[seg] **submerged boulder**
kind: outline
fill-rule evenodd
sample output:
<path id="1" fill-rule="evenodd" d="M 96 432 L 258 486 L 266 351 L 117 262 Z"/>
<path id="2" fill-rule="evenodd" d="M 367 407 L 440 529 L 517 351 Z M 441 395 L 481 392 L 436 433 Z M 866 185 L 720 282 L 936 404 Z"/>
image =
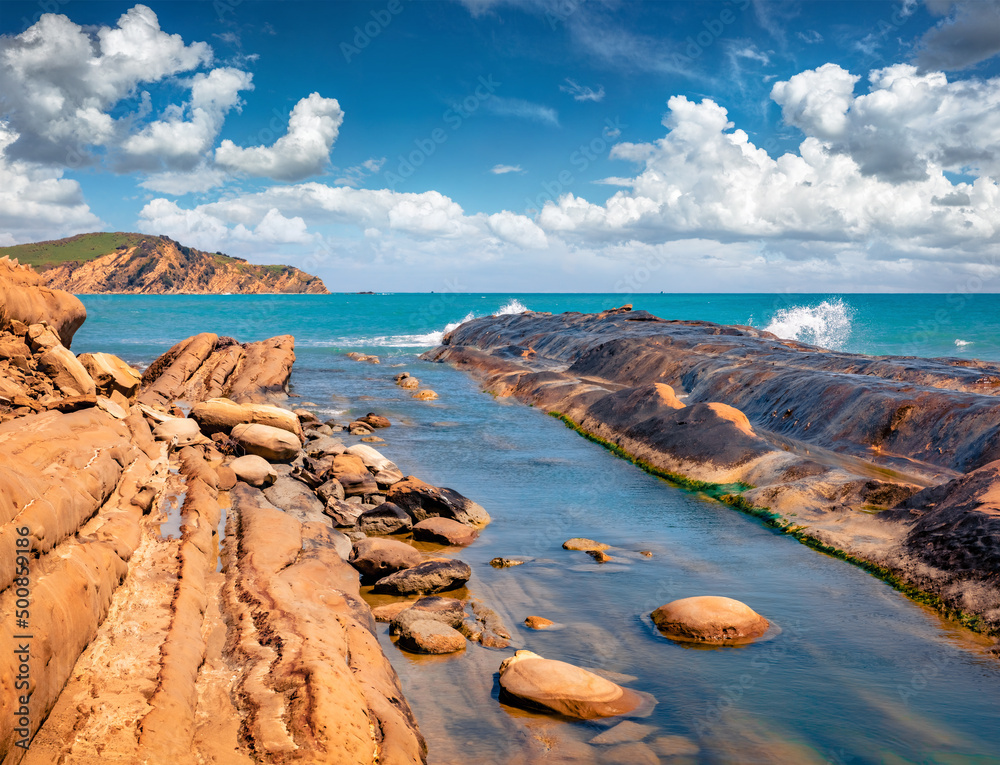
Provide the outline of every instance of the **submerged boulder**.
<path id="1" fill-rule="evenodd" d="M 632 712 L 642 704 L 643 698 L 636 692 L 618 685 L 587 670 L 565 662 L 546 659 L 530 651 L 520 650 L 501 664 L 499 681 L 502 691 L 501 700 L 530 709 L 540 709 L 580 719 L 590 719 L 615 716 Z"/>
<path id="2" fill-rule="evenodd" d="M 652 611 L 651 618 L 662 633 L 675 640 L 716 643 L 749 641 L 764 634 L 770 626 L 768 620 L 758 614 L 745 604 L 735 599 L 717 596 L 698 596 L 676 600 Z"/>
<path id="3" fill-rule="evenodd" d="M 452 627 L 439 621 L 427 619 L 419 619 L 409 623 L 398 632 L 398 645 L 407 650 L 414 652 L 433 654 L 444 654 L 453 653 L 464 650 L 466 646 L 466 639 L 462 634 Z"/>

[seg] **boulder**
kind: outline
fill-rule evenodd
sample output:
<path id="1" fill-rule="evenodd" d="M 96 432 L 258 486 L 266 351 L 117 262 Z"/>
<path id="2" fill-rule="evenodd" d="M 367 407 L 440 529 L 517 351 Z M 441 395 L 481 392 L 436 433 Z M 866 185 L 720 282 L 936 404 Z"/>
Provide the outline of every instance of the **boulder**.
<path id="1" fill-rule="evenodd" d="M 769 621 L 741 602 L 727 597 L 711 596 L 698 596 L 676 600 L 656 609 L 650 616 L 663 635 L 676 640 L 715 643 L 747 642 L 764 634 L 769 629 Z"/>
<path id="2" fill-rule="evenodd" d="M 228 467 L 233 470 L 237 478 L 257 488 L 273 485 L 278 476 L 273 466 L 260 456 L 254 455 L 246 455 L 233 460 Z"/>
<path id="3" fill-rule="evenodd" d="M 217 487 L 219 491 L 229 491 L 236 485 L 238 478 L 234 470 L 228 466 L 220 466 L 216 468 L 217 478 Z"/>
<path id="4" fill-rule="evenodd" d="M 430 517 L 445 517 L 472 526 L 482 528 L 489 524 L 490 518 L 487 512 L 479 505 L 451 489 L 434 487 L 412 476 L 407 476 L 404 480 L 393 484 L 387 492 L 387 498 L 407 511 L 416 522 L 422 521 Z"/>
<path id="5" fill-rule="evenodd" d="M 398 645 L 402 648 L 414 652 L 432 654 L 447 654 L 464 650 L 466 645 L 466 638 L 455 629 L 438 621 L 434 621 L 427 619 L 420 619 L 410 623 L 398 633 Z"/>
<path id="6" fill-rule="evenodd" d="M 329 436 L 321 436 L 321 437 L 308 440 L 305 444 L 303 448 L 307 455 L 315 457 L 320 457 L 335 456 L 344 453 L 346 447 L 340 439 L 333 438 Z"/>
<path id="7" fill-rule="evenodd" d="M 374 588 L 375 592 L 399 595 L 428 594 L 452 590 L 464 586 L 471 576 L 471 568 L 462 561 L 438 558 L 429 560 L 414 566 L 386 576 L 376 582 Z"/>
<path id="8" fill-rule="evenodd" d="M 387 488 L 401 481 L 404 477 L 401 471 L 396 468 L 386 468 L 388 469 L 379 470 L 374 473 L 374 477 L 376 482 L 380 488 Z"/>
<path id="9" fill-rule="evenodd" d="M 412 398 L 419 400 L 425 401 L 434 400 L 438 398 L 438 394 L 432 390 L 428 389 L 424 389 L 418 391 L 412 395 Z"/>
<path id="10" fill-rule="evenodd" d="M 60 344 L 52 347 L 44 352 L 38 359 L 38 368 L 45 373 L 65 396 L 96 395 L 96 385 L 84 366 L 71 351 Z"/>
<path id="11" fill-rule="evenodd" d="M 360 458 L 364 466 L 375 472 L 382 470 L 398 470 L 398 467 L 391 461 L 386 458 L 374 448 L 364 444 L 356 444 L 346 449 L 346 453 Z"/>
<path id="12" fill-rule="evenodd" d="M 415 548 L 400 541 L 380 538 L 365 538 L 356 542 L 348 560 L 365 580 L 377 580 L 417 565 L 421 562 L 421 555 Z"/>
<path id="13" fill-rule="evenodd" d="M 407 376 L 406 378 L 401 379 L 398 383 L 399 387 L 409 390 L 414 390 L 418 388 L 420 383 L 417 378 Z"/>
<path id="14" fill-rule="evenodd" d="M 300 453 L 300 442 L 297 436 L 286 430 L 262 424 L 239 424 L 232 429 L 231 438 L 247 452 L 251 454 L 255 454 L 273 462 L 288 462 L 292 460 Z"/>
<path id="15" fill-rule="evenodd" d="M 407 601 L 397 601 L 372 608 L 372 615 L 377 622 L 391 623 L 396 616 L 401 612 L 411 607 L 411 602 Z"/>
<path id="16" fill-rule="evenodd" d="M 640 706 L 642 699 L 636 692 L 618 685 L 589 671 L 565 662 L 546 659 L 530 651 L 520 650 L 501 663 L 500 671 L 501 700 L 531 709 L 540 709 L 579 719 L 590 719 L 628 714 Z"/>
<path id="17" fill-rule="evenodd" d="M 384 439 L 373 435 L 368 435 L 370 436 L 365 436 L 361 438 L 361 442 L 372 443 L 384 443 Z"/>
<path id="18" fill-rule="evenodd" d="M 345 452 L 334 456 L 331 471 L 336 476 L 340 474 L 358 474 L 367 472 L 367 469 L 361 457 L 351 454 Z"/>
<path id="19" fill-rule="evenodd" d="M 609 545 L 585 538 L 572 538 L 563 543 L 562 547 L 567 550 L 582 551 L 601 551 L 609 549 Z"/>
<path id="20" fill-rule="evenodd" d="M 543 617 L 535 616 L 528 616 L 524 621 L 525 626 L 531 629 L 538 630 L 548 629 L 556 623 Z"/>
<path id="21" fill-rule="evenodd" d="M 398 385 L 402 380 L 410 377 L 410 373 L 406 372 L 401 372 L 393 377 L 393 379 Z"/>
<path id="22" fill-rule="evenodd" d="M 130 402 L 134 402 L 141 382 L 141 373 L 118 357 L 107 353 L 86 353 L 80 355 L 78 359 L 87 371 L 94 382 L 98 391 L 105 396 L 110 396 L 114 391 L 120 394 Z"/>
<path id="23" fill-rule="evenodd" d="M 325 482 L 316 488 L 315 492 L 321 501 L 325 503 L 329 503 L 331 499 L 336 500 L 344 500 L 346 496 L 342 485 L 335 479 L 330 479 Z"/>
<path id="24" fill-rule="evenodd" d="M 237 426 L 243 424 L 258 424 L 280 429 L 301 437 L 302 433 L 299 421 L 293 412 L 279 407 L 260 403 L 241 404 L 226 398 L 214 398 L 195 404 L 189 415 L 197 421 L 207 435 L 218 432 L 230 432 Z"/>
<path id="25" fill-rule="evenodd" d="M 276 507 L 294 517 L 301 522 L 317 522 L 329 527 L 329 522 L 324 514 L 325 506 L 307 485 L 292 477 L 279 475 L 273 485 L 266 487 L 263 492 L 268 501 Z"/>
<path id="26" fill-rule="evenodd" d="M 338 474 L 337 479 L 343 487 L 346 497 L 361 497 L 374 494 L 378 492 L 378 487 L 374 478 L 368 471 L 350 474 Z"/>
<path id="27" fill-rule="evenodd" d="M 613 560 L 612 556 L 608 555 L 604 550 L 588 550 L 587 554 L 599 563 L 605 563 Z"/>
<path id="28" fill-rule="evenodd" d="M 351 503 L 333 498 L 329 498 L 325 504 L 324 514 L 332 520 L 334 526 L 342 528 L 354 528 L 361 514 L 365 511 L 366 507 L 360 503 Z"/>
<path id="29" fill-rule="evenodd" d="M 391 621 L 390 631 L 397 632 L 406 627 L 409 623 L 419 620 L 428 620 L 437 621 L 458 629 L 466 617 L 463 601 L 453 598 L 434 596 L 425 596 L 408 605 L 407 609 L 399 611 Z"/>
<path id="30" fill-rule="evenodd" d="M 369 413 L 358 420 L 363 422 L 376 429 L 383 428 L 387 428 L 391 426 L 391 423 L 388 418 L 374 413 Z"/>
<path id="31" fill-rule="evenodd" d="M 458 522 L 448 518 L 434 517 L 418 522 L 412 526 L 413 536 L 415 540 L 435 542 L 442 544 L 456 546 L 466 546 L 475 541 L 479 534 L 478 529 Z"/>
<path id="32" fill-rule="evenodd" d="M 386 535 L 406 532 L 410 530 L 412 522 L 408 514 L 396 505 L 390 502 L 384 502 L 373 509 L 364 511 L 357 519 L 357 524 L 358 529 L 368 535 Z"/>
<path id="33" fill-rule="evenodd" d="M 302 426 L 315 425 L 319 425 L 322 423 L 315 414 L 309 410 L 300 408 L 292 411 Z"/>
<path id="34" fill-rule="evenodd" d="M 34 325 L 45 322 L 58 337 L 62 345 L 69 348 L 75 332 L 83 323 L 86 317 L 86 309 L 80 300 L 68 292 L 44 286 L 44 278 L 29 267 L 19 266 L 5 256 L 0 261 L 0 304 L 8 321 L 14 320 L 27 325 Z"/>
<path id="35" fill-rule="evenodd" d="M 193 420 L 186 418 L 172 418 L 160 423 L 152 430 L 153 435 L 156 440 L 171 442 L 176 438 L 175 446 L 181 447 L 195 444 L 204 443 L 208 440 L 203 436 L 197 423 Z"/>

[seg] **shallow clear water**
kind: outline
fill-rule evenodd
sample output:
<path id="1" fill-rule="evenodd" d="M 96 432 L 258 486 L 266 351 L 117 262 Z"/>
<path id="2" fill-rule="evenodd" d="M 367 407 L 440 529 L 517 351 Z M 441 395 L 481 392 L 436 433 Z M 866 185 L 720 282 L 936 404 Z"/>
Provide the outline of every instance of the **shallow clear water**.
<path id="1" fill-rule="evenodd" d="M 418 348 L 389 346 L 374 338 L 427 333 L 468 313 L 488 313 L 515 297 L 531 308 L 592 310 L 622 302 L 619 296 L 524 296 L 484 297 L 481 311 L 469 307 L 479 296 L 463 298 L 438 315 L 411 319 L 424 296 L 347 296 L 283 298 L 85 297 L 91 316 L 74 345 L 74 351 L 105 350 L 145 363 L 179 339 L 205 329 L 247 340 L 289 331 L 298 338 L 293 390 L 339 418 L 377 410 L 394 421 L 377 447 L 405 471 L 465 493 L 488 509 L 494 520 L 474 545 L 457 553 L 474 568 L 471 592 L 503 615 L 515 644 L 553 658 L 636 677 L 628 686 L 652 694 L 659 703 L 646 720 L 661 735 L 687 736 L 702 748 L 694 763 L 977 763 L 1000 762 L 1000 662 L 985 653 L 985 642 L 942 620 L 851 565 L 819 554 L 718 503 L 677 489 L 610 455 L 537 410 L 482 394 L 474 381 L 449 367 L 417 361 Z M 508 708 L 497 701 L 496 671 L 510 650 L 494 651 L 471 645 L 461 657 L 418 657 L 403 653 L 382 636 L 437 763 L 565 761 L 574 752 L 582 763 L 600 752 L 583 744 L 603 729 L 600 723 L 569 723 Z M 669 600 L 696 594 L 720 594 L 743 600 L 781 628 L 774 638 L 739 648 L 701 649 L 674 643 L 656 634 L 647 614 Z M 746 322 L 763 296 L 662 296 L 685 309 L 677 317 Z M 858 302 L 848 349 L 887 352 L 904 337 L 906 320 L 882 304 L 879 309 L 896 323 L 864 347 Z M 582 553 L 561 550 L 563 540 L 582 535 L 612 544 L 614 563 L 598 564 Z M 392 375 L 405 368 L 441 395 L 437 402 L 417 402 L 392 383 Z M 997 315 L 985 307 L 982 327 L 967 314 L 958 332 L 984 347 L 999 342 L 984 323 Z M 529 614 L 551 618 L 563 628 L 539 633 L 519 626 Z M 382 355 L 379 366 L 349 361 L 342 352 L 355 347 Z M 487 564 L 495 555 L 531 559 L 522 566 L 497 571 Z M 727 302 L 725 310 L 707 314 L 716 297 Z M 864 296 L 876 303 L 898 299 Z"/>

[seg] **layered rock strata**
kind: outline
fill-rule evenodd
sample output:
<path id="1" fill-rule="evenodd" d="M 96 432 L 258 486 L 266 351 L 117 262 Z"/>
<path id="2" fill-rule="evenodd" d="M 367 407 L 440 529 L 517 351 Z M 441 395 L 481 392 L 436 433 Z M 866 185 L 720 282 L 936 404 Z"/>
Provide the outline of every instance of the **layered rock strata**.
<path id="1" fill-rule="evenodd" d="M 1000 454 L 1000 365 L 970 360 L 875 357 L 835 352 L 780 339 L 763 330 L 692 321 L 668 321 L 627 307 L 596 314 L 526 314 L 477 318 L 453 330 L 427 358 L 453 364 L 480 377 L 493 394 L 514 397 L 560 415 L 584 433 L 612 445 L 653 470 L 696 483 L 740 506 L 761 512 L 802 539 L 874 565 L 878 572 L 934 594 L 940 607 L 975 617 L 966 621 L 988 631 L 1000 631 L 1000 584 L 996 559 L 1000 543 L 1000 511 L 993 480 Z"/>

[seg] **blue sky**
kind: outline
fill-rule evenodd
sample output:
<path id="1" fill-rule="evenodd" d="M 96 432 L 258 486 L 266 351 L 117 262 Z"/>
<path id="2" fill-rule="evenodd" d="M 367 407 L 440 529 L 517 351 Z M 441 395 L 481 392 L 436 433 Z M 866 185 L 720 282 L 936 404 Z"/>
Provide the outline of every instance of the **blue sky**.
<path id="1" fill-rule="evenodd" d="M 0 5 L 0 243 L 32 241 L 94 230 L 139 230 L 262 262 L 289 262 L 324 277 L 331 289 L 606 291 L 995 291 L 1000 238 L 1000 13 L 997 3 L 974 0 L 646 2 L 607 0 L 383 0 L 375 2 L 256 2 L 252 0 L 132 3 L 43 0 Z"/>

